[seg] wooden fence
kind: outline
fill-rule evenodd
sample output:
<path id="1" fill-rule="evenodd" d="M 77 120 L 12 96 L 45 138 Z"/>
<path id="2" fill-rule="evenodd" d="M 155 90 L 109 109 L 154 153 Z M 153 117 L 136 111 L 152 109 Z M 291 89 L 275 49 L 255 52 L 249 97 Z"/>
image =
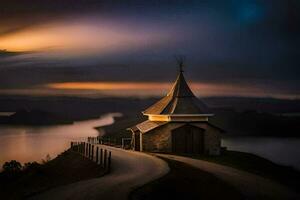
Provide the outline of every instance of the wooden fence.
<path id="1" fill-rule="evenodd" d="M 86 158 L 90 159 L 91 160 L 102 167 L 108 172 L 111 170 L 111 159 L 112 155 L 110 150 L 109 152 L 107 149 L 100 148 L 99 146 L 89 143 L 83 142 L 71 142 L 71 150 L 78 153 Z"/>
<path id="2" fill-rule="evenodd" d="M 87 142 L 93 144 L 101 144 L 105 145 L 112 146 L 125 149 L 131 149 L 131 138 L 121 138 L 119 142 L 117 142 L 117 139 L 109 138 L 104 138 L 97 136 L 99 137 L 89 137 L 87 138 Z"/>
<path id="3" fill-rule="evenodd" d="M 117 141 L 116 139 L 106 138 L 105 139 L 100 137 L 88 137 L 87 140 L 88 143 L 95 144 L 102 144 L 112 146 L 117 146 L 118 144 L 117 145 Z"/>

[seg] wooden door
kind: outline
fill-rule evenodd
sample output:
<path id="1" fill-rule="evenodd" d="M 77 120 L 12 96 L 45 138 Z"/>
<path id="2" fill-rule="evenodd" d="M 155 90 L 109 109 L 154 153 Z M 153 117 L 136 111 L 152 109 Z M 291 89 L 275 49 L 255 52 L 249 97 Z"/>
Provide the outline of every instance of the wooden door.
<path id="1" fill-rule="evenodd" d="M 198 154 L 202 154 L 204 151 L 204 131 L 200 128 L 189 125 L 185 125 L 183 126 L 173 130 L 172 133 L 172 151 L 176 153 L 181 153 Z"/>
<path id="2" fill-rule="evenodd" d="M 193 147 L 192 152 L 195 154 L 203 154 L 204 152 L 204 130 L 196 127 L 191 126 L 191 129 L 190 130 L 192 134 L 193 138 Z"/>

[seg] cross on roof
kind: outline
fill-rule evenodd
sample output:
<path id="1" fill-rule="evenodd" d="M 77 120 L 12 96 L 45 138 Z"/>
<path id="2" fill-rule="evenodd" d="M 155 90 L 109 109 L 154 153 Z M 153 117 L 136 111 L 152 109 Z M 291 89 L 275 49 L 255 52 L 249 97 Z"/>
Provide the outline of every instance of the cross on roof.
<path id="1" fill-rule="evenodd" d="M 183 70 L 185 58 L 184 56 L 175 56 L 175 58 L 178 64 L 179 68 L 179 72 L 181 72 L 181 73 L 185 71 Z"/>

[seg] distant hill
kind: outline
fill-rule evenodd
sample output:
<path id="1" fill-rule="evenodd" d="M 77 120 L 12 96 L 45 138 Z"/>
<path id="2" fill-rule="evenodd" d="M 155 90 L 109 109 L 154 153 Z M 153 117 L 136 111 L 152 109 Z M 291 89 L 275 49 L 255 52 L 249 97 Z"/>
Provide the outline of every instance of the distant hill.
<path id="1" fill-rule="evenodd" d="M 293 116 L 277 115 L 269 113 L 262 112 L 258 112 L 254 110 L 250 110 L 239 112 L 229 109 L 225 110 L 217 109 L 215 111 L 215 116 L 211 118 L 210 122 L 218 126 L 223 128 L 228 133 L 224 134 L 229 136 L 233 135 L 246 136 L 265 136 L 288 137 L 300 137 L 300 116 Z"/>
<path id="2" fill-rule="evenodd" d="M 119 112 L 130 115 L 140 113 L 144 109 L 150 105 L 155 102 L 155 98 L 144 99 L 134 98 L 91 98 L 69 97 L 38 97 L 16 96 L 0 96 L 0 112 L 14 112 L 21 109 L 34 110 L 42 110 L 48 112 L 54 113 L 65 116 L 66 118 L 74 121 L 94 118 L 98 118 L 102 114 L 114 112 Z"/>
<path id="3" fill-rule="evenodd" d="M 0 124 L 6 124 L 25 125 L 46 125 L 65 124 L 72 123 L 72 121 L 62 117 L 56 114 L 44 111 L 38 110 L 33 110 L 29 111 L 25 110 L 17 110 L 13 115 L 7 116 L 1 116 L 0 119 Z"/>
<path id="4" fill-rule="evenodd" d="M 139 113 L 157 101 L 159 98 L 123 98 L 111 97 L 95 98 L 73 97 L 59 97 L 55 96 L 45 97 L 15 96 L 0 96 L 0 112 L 14 112 L 21 109 L 38 110 L 42 110 L 59 114 L 65 115 L 68 119 L 77 120 L 99 117 L 99 115 L 110 112 L 121 112 L 125 114 L 135 114 Z M 207 97 L 202 99 L 210 108 L 225 109 L 232 109 L 240 112 L 248 110 L 255 110 L 259 112 L 273 113 L 277 114 L 280 113 L 300 113 L 300 100 L 287 100 L 283 99 L 261 98 L 233 97 Z"/>
<path id="5" fill-rule="evenodd" d="M 114 97 L 96 98 L 70 97 L 39 97 L 17 96 L 0 96 L 0 112 L 14 112 L 18 110 L 36 110 L 32 113 L 17 112 L 15 116 L 12 116 L 10 123 L 22 123 L 33 124 L 37 122 L 43 124 L 65 123 L 66 122 L 96 118 L 103 114 L 113 112 L 120 112 L 124 114 L 123 118 L 117 120 L 117 123 L 110 127 L 106 127 L 106 132 L 112 134 L 116 132 L 127 135 L 123 129 L 143 120 L 141 112 L 158 100 L 158 98 L 148 98 L 144 99 L 136 98 L 118 98 Z M 292 100 L 265 98 L 227 97 L 210 97 L 202 99 L 212 110 L 215 115 L 211 121 L 226 130 L 228 135 L 281 136 L 279 137 L 294 136 L 299 137 L 300 128 L 299 127 L 300 121 L 299 117 L 300 109 L 300 100 Z M 0 117 L 0 123 L 3 123 L 3 117 Z"/>
<path id="6" fill-rule="evenodd" d="M 21 53 L 17 52 L 8 51 L 5 49 L 0 49 L 0 57 L 14 56 L 19 54 Z"/>
<path id="7" fill-rule="evenodd" d="M 300 113 L 300 99 L 283 99 L 265 98 L 243 97 L 205 97 L 207 98 L 203 98 L 203 99 L 207 104 L 208 105 L 213 108 L 230 108 L 240 112 L 250 110 L 254 110 L 258 112 L 273 113 L 279 114 L 286 113 Z"/>

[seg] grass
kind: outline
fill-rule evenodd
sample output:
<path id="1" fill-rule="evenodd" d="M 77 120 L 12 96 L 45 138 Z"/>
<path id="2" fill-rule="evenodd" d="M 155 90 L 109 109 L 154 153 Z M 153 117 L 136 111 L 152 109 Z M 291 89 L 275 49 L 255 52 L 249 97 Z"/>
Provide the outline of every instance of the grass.
<path id="1" fill-rule="evenodd" d="M 163 159 L 167 161 L 171 170 L 168 174 L 137 189 L 130 194 L 130 199 L 133 200 L 169 199 L 244 199 L 244 197 L 234 188 L 211 174 L 192 167 L 181 162 L 167 159 Z M 300 181 L 300 172 L 290 167 L 279 165 L 261 157 L 248 153 L 233 151 L 226 151 L 220 156 L 192 155 L 181 155 L 186 156 L 196 159 L 200 159 L 228 166 L 242 170 L 268 178 L 285 185 L 298 192 Z"/>
<path id="2" fill-rule="evenodd" d="M 243 199 L 243 196 L 234 188 L 221 180 L 217 178 L 213 175 L 190 166 L 180 162 L 167 159 L 163 159 L 169 164 L 170 170 L 168 174 L 137 189 L 130 194 L 129 199 L 134 200 L 170 199 L 229 199 L 234 200 L 239 199 Z"/>
<path id="3" fill-rule="evenodd" d="M 183 155 L 185 156 L 217 163 L 220 164 L 225 165 L 242 170 L 268 178 L 286 185 L 293 189 L 298 190 L 300 183 L 300 172 L 293 168 L 288 166 L 283 166 L 272 162 L 264 158 L 254 155 L 255 154 L 233 151 L 224 151 L 224 153 L 220 156 L 193 155 Z"/>
<path id="4" fill-rule="evenodd" d="M 51 160 L 44 164 L 35 164 L 31 167 L 20 172 L 12 176 L 4 173 L 5 172 L 0 173 L 0 195 L 1 199 L 21 199 L 29 197 L 46 190 L 55 187 L 83 180 L 102 176 L 105 174 L 105 170 L 95 163 L 74 152 L 69 150 L 56 157 L 55 159 Z"/>

